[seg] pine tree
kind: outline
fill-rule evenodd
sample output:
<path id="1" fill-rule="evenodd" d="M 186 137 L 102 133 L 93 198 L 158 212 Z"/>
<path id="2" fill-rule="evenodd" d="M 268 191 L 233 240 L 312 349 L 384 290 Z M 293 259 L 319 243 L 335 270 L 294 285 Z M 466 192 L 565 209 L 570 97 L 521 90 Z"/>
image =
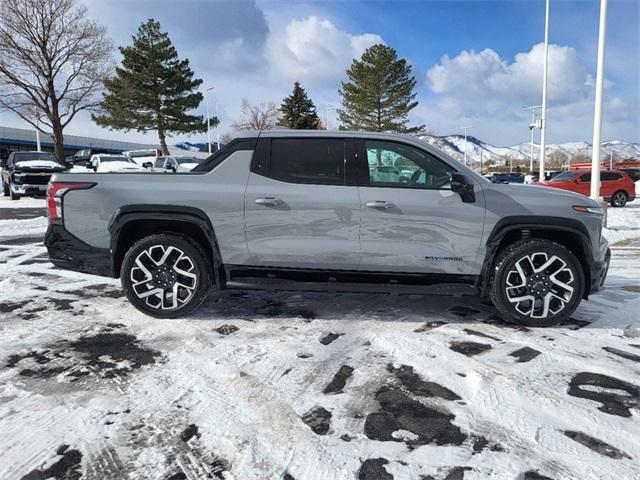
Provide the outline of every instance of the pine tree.
<path id="1" fill-rule="evenodd" d="M 354 59 L 347 72 L 348 82 L 343 82 L 339 93 L 342 98 L 342 108 L 337 111 L 341 124 L 340 128 L 350 130 L 389 131 L 403 133 L 416 133 L 424 130 L 424 125 L 412 127 L 408 127 L 408 113 L 419 104 L 415 99 L 416 79 L 412 76 L 411 67 L 404 59 L 398 59 L 395 49 L 381 44 L 376 44 L 366 50 L 360 60 Z"/>
<path id="2" fill-rule="evenodd" d="M 206 131 L 206 119 L 198 115 L 191 115 L 187 113 L 200 105 L 203 99 L 202 93 L 195 91 L 202 83 L 202 79 L 193 79 L 194 74 L 189 65 L 189 59 L 179 60 L 177 52 L 167 34 L 161 31 L 159 22 L 150 19 L 145 23 L 141 24 L 131 46 L 119 48 L 123 58 L 121 67 L 116 68 L 116 75 L 105 82 L 107 91 L 101 104 L 102 113 L 91 117 L 99 125 L 112 129 L 126 131 L 135 130 L 140 132 L 157 131 L 161 148 L 165 155 L 169 153 L 166 144 L 166 136 L 171 133 L 189 133 Z M 211 120 L 212 125 L 217 125 L 218 119 L 214 117 Z"/>
<path id="3" fill-rule="evenodd" d="M 320 121 L 316 112 L 316 108 L 312 100 L 308 98 L 307 94 L 304 88 L 296 81 L 291 95 L 283 99 L 280 109 L 283 115 L 277 124 L 292 129 L 318 129 L 320 125 Z"/>

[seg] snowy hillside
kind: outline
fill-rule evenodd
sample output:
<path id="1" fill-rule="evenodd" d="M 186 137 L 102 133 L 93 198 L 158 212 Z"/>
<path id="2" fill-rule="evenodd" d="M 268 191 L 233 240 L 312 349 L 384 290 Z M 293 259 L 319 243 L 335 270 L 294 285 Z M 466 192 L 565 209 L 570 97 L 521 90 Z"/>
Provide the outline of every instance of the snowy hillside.
<path id="1" fill-rule="evenodd" d="M 467 157 L 469 162 L 478 163 L 489 160 L 496 160 L 500 157 L 507 157 L 517 160 L 528 160 L 530 156 L 530 146 L 529 142 L 507 147 L 497 147 L 484 142 L 473 136 L 468 135 L 467 140 Z M 454 158 L 461 160 L 464 158 L 465 142 L 463 135 L 436 136 L 423 134 L 420 138 L 439 148 Z M 608 160 L 609 154 L 613 155 L 614 160 L 631 159 L 640 160 L 640 143 L 629 143 L 617 140 L 603 142 L 602 149 L 604 155 Z M 578 155 L 591 157 L 592 151 L 591 144 L 586 142 L 570 142 L 559 144 L 547 144 L 547 155 L 551 156 L 558 152 L 570 159 Z M 534 159 L 539 157 L 539 145 L 534 143 Z"/>

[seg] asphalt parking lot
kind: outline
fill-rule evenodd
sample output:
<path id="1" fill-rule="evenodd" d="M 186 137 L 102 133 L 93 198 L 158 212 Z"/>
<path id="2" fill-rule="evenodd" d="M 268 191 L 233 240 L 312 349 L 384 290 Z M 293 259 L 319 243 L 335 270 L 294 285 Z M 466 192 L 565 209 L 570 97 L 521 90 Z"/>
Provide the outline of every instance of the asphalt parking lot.
<path id="1" fill-rule="evenodd" d="M 470 296 L 451 296 L 233 291 L 211 295 L 202 309 L 186 319 L 160 320 L 147 317 L 128 305 L 117 280 L 59 270 L 48 262 L 42 240 L 45 220 L 9 212 L 0 222 L 0 432 L 0 478 L 23 479 L 59 478 L 70 479 L 369 479 L 635 479 L 640 466 L 640 285 L 638 281 L 640 249 L 633 230 L 613 252 L 607 288 L 582 304 L 571 320 L 554 328 L 532 329 L 503 323 L 491 304 Z M 620 227 L 635 228 L 626 217 Z"/>

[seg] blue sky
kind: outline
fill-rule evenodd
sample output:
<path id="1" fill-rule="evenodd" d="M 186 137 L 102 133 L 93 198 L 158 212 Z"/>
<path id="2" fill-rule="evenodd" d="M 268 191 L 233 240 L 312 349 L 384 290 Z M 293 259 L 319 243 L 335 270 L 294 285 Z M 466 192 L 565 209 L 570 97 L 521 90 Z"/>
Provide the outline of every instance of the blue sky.
<path id="1" fill-rule="evenodd" d="M 214 87 L 224 133 L 238 116 L 242 97 L 256 103 L 272 101 L 279 105 L 296 79 L 306 87 L 322 114 L 339 104 L 338 87 L 352 58 L 374 43 L 383 42 L 393 47 L 414 66 L 419 103 L 410 119 L 440 134 L 458 133 L 460 124 L 473 124 L 472 134 L 495 145 L 511 145 L 528 141 L 528 115 L 520 107 L 540 102 L 541 92 L 544 1 L 366 1 L 284 2 L 261 0 L 256 2 L 197 0 L 87 0 L 89 15 L 105 24 L 116 45 L 128 44 L 139 23 L 150 17 L 157 18 L 173 40 L 181 56 L 190 58 L 195 74 Z M 599 7 L 598 0 L 571 1 L 551 0 L 550 57 L 548 138 L 549 142 L 590 141 L 592 135 L 593 101 Z M 640 0 L 610 0 L 607 42 L 607 61 L 603 137 L 640 142 Z M 123 134 L 100 129 L 84 115 L 69 126 L 69 133 L 152 142 L 156 139 L 136 133 Z M 25 127 L 21 121 L 0 112 L 0 123 Z M 204 136 L 176 137 L 172 140 L 203 141 Z M 330 126 L 336 127 L 334 111 L 329 110 Z"/>

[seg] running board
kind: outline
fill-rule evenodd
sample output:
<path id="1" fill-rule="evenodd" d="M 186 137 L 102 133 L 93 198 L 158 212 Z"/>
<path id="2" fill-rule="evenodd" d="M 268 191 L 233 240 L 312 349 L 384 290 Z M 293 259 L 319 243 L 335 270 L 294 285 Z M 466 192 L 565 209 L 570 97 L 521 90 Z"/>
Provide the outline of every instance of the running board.
<path id="1" fill-rule="evenodd" d="M 475 276 L 403 273 L 292 269 L 269 269 L 264 267 L 226 267 L 227 288 L 264 289 L 272 290 L 358 292 L 410 294 L 465 295 L 478 295 Z"/>

